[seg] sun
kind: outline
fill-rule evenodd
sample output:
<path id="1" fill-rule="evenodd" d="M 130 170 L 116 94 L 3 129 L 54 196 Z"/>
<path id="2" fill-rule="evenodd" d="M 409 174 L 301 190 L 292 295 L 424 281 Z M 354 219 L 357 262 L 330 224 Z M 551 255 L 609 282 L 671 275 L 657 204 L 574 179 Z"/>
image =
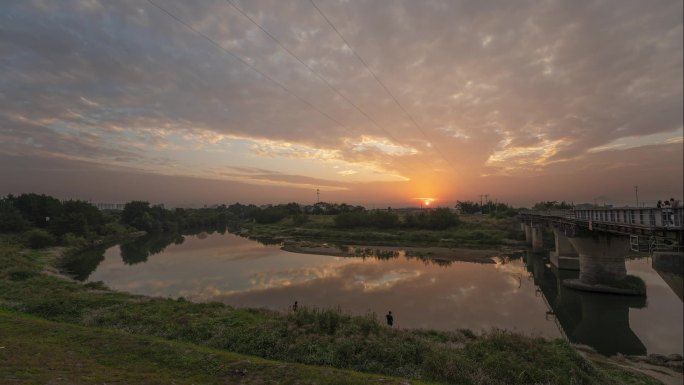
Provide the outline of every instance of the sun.
<path id="1" fill-rule="evenodd" d="M 431 198 L 424 197 L 420 198 L 413 198 L 416 200 L 420 201 L 421 207 L 427 207 L 431 205 L 432 203 L 436 201 L 436 199 L 435 198 Z"/>

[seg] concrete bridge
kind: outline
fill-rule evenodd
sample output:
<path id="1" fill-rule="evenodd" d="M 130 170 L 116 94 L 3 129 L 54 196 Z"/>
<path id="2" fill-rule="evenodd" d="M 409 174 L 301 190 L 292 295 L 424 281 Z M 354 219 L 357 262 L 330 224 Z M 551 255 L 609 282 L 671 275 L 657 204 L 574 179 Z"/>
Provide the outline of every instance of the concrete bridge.
<path id="1" fill-rule="evenodd" d="M 631 251 L 642 251 L 680 261 L 678 266 L 684 258 L 684 247 L 682 242 L 684 237 L 684 208 L 639 208 L 635 207 L 611 208 L 600 208 L 569 210 L 531 210 L 520 212 L 519 218 L 527 242 L 532 248 L 533 253 L 544 251 L 544 236 L 553 233 L 555 250 L 550 253 L 551 263 L 559 269 L 580 270 L 579 279 L 564 280 L 564 285 L 578 289 L 619 294 L 640 294 L 626 284 L 625 256 Z"/>

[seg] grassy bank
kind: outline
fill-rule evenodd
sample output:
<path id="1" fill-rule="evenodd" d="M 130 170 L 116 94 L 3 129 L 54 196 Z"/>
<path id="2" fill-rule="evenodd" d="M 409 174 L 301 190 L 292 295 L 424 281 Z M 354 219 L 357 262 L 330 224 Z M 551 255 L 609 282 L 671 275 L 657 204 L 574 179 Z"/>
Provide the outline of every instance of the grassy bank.
<path id="1" fill-rule="evenodd" d="M 48 321 L 12 312 L 0 310 L 0 378 L 3 384 L 50 383 L 59 379 L 68 384 L 116 383 L 137 384 L 219 384 L 232 383 L 255 384 L 403 384 L 403 379 L 342 370 L 271 361 L 190 344 L 134 335 L 129 333 Z"/>
<path id="2" fill-rule="evenodd" d="M 307 222 L 297 226 L 290 217 L 273 224 L 261 224 L 250 222 L 242 224 L 244 234 L 256 239 L 269 241 L 300 240 L 325 242 L 348 245 L 407 246 L 428 246 L 484 248 L 499 247 L 517 243 L 521 236 L 517 223 L 511 218 L 499 219 L 487 216 L 464 215 L 460 217 L 461 223 L 457 226 L 443 230 L 409 229 L 398 228 L 393 230 L 383 230 L 372 228 L 364 228 L 342 229 L 334 225 L 334 216 L 310 216 Z"/>
<path id="3" fill-rule="evenodd" d="M 143 297 L 110 291 L 98 284 L 81 285 L 43 272 L 54 262 L 46 252 L 27 251 L 18 245 L 6 244 L 0 248 L 0 308 L 28 313 L 46 319 L 89 327 L 163 338 L 276 360 L 458 384 L 519 384 L 538 383 L 561 384 L 657 384 L 645 376 L 616 369 L 610 372 L 596 367 L 580 356 L 570 344 L 562 340 L 549 341 L 495 330 L 478 337 L 467 330 L 449 332 L 390 329 L 378 323 L 373 315 L 351 316 L 334 310 L 302 309 L 295 313 L 286 314 L 256 309 L 235 309 L 219 303 L 196 304 L 185 301 Z M 115 338 L 110 341 L 116 349 L 129 350 L 118 346 Z M 131 362 L 123 362 L 121 368 L 136 366 Z M 143 347 L 134 344 L 132 350 L 143 349 Z M 54 346 L 62 344 L 58 337 Z M 88 335 L 88 329 L 79 329 Z"/>

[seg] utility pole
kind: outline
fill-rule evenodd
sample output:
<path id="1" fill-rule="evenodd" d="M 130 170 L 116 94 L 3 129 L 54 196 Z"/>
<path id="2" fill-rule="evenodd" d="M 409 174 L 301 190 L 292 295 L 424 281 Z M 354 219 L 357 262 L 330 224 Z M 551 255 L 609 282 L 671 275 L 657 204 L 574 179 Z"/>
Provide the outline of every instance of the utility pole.
<path id="1" fill-rule="evenodd" d="M 489 202 L 489 198 L 488 200 L 489 194 L 484 194 L 485 199 L 485 203 L 487 204 L 488 209 L 488 213 L 490 213 L 491 209 Z"/>
<path id="2" fill-rule="evenodd" d="M 316 190 L 317 198 L 317 203 L 320 203 L 320 190 L 318 189 Z"/>
<path id="3" fill-rule="evenodd" d="M 634 188 L 636 199 L 636 207 L 639 207 L 638 189 L 638 188 L 639 187 L 635 185 Z"/>

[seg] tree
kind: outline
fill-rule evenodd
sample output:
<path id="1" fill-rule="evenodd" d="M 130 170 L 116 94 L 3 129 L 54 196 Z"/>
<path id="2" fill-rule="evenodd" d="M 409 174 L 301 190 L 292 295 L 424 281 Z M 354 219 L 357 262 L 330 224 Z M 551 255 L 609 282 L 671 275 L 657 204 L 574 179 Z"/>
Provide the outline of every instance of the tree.
<path id="1" fill-rule="evenodd" d="M 482 211 L 482 207 L 477 203 L 470 201 L 457 201 L 457 203 L 455 207 L 456 208 L 463 214 L 473 214 L 478 213 Z"/>
<path id="2" fill-rule="evenodd" d="M 124 224 L 131 226 L 137 229 L 152 233 L 161 232 L 163 229 L 159 220 L 152 215 L 152 209 L 149 204 L 149 202 L 143 201 L 131 201 L 125 205 L 122 213 L 121 220 Z"/>
<path id="3" fill-rule="evenodd" d="M 457 215 L 447 208 L 436 208 L 438 209 L 431 210 L 429 214 L 429 228 L 436 230 L 440 230 L 455 226 L 459 224 L 459 219 Z"/>
<path id="4" fill-rule="evenodd" d="M 58 216 L 62 213 L 62 204 L 58 199 L 42 194 L 28 193 L 30 194 L 22 194 L 14 199 L 14 207 L 20 211 L 23 218 L 27 220 L 37 227 L 42 228 L 46 228 L 49 224 L 49 220 Z"/>
<path id="5" fill-rule="evenodd" d="M 559 203 L 558 201 L 540 201 L 542 202 L 537 202 L 533 207 L 533 209 L 539 210 L 543 210 L 560 209 L 560 210 L 567 209 L 573 209 L 572 205 L 563 201 Z"/>
<path id="6" fill-rule="evenodd" d="M 27 226 L 27 224 L 19 210 L 15 208 L 11 202 L 3 199 L 0 203 L 0 232 L 20 232 L 24 230 Z"/>

